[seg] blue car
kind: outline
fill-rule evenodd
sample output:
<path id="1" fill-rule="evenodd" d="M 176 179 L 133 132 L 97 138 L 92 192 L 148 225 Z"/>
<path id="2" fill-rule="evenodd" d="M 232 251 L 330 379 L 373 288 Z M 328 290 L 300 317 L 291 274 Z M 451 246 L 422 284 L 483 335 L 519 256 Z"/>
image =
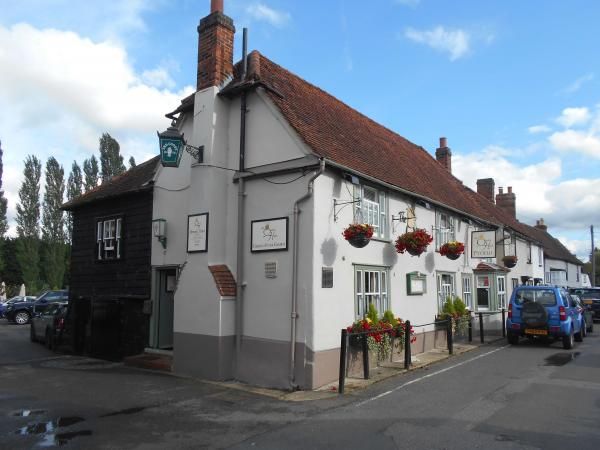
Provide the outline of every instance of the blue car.
<path id="1" fill-rule="evenodd" d="M 27 302 L 31 302 L 35 301 L 36 297 L 34 296 L 15 296 L 3 302 L 0 302 L 0 318 L 6 317 L 5 316 L 5 311 L 8 306 L 9 305 L 15 303 Z"/>
<path id="2" fill-rule="evenodd" d="M 508 342 L 513 345 L 518 345 L 520 337 L 528 337 L 529 339 L 544 338 L 561 339 L 564 349 L 571 349 L 576 341 L 581 342 L 586 335 L 586 325 L 582 307 L 569 294 L 565 289 L 558 287 L 539 285 L 541 286 L 518 286 L 512 293 L 509 305 L 506 327 Z"/>

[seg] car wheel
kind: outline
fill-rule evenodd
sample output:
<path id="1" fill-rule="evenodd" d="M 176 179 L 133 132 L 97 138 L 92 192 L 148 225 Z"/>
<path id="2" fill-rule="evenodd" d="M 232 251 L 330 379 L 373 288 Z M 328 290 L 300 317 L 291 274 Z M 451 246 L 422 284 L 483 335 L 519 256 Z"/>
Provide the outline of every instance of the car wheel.
<path id="1" fill-rule="evenodd" d="M 574 334 L 575 341 L 578 342 L 582 342 L 585 335 L 585 326 L 581 326 L 579 332 Z"/>
<path id="2" fill-rule="evenodd" d="M 565 336 L 562 338 L 563 348 L 567 350 L 569 350 L 573 348 L 574 344 L 574 335 L 573 330 L 572 328 L 569 334 L 570 335 Z"/>
<path id="3" fill-rule="evenodd" d="M 30 319 L 30 316 L 28 312 L 24 311 L 20 311 L 18 312 L 17 312 L 14 318 L 15 323 L 19 325 L 24 325 L 28 323 Z"/>
<path id="4" fill-rule="evenodd" d="M 32 342 L 36 342 L 37 340 L 36 334 L 35 331 L 33 324 L 31 324 L 30 329 L 30 341 Z"/>
<path id="5" fill-rule="evenodd" d="M 507 336 L 508 343 L 511 345 L 518 345 L 519 341 L 519 336 L 515 335 L 511 333 L 508 333 Z"/>
<path id="6" fill-rule="evenodd" d="M 51 332 L 49 328 L 46 329 L 45 338 L 45 343 L 46 347 L 50 350 L 53 350 L 54 346 L 54 345 Z"/>

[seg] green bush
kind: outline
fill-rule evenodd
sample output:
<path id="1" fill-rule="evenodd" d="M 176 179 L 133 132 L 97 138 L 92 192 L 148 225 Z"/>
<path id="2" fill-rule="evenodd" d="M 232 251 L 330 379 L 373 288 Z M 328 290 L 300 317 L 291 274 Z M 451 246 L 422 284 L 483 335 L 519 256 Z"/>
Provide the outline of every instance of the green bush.
<path id="1" fill-rule="evenodd" d="M 367 318 L 371 320 L 374 324 L 379 322 L 379 315 L 377 310 L 374 304 L 370 303 L 369 305 L 367 314 Z"/>

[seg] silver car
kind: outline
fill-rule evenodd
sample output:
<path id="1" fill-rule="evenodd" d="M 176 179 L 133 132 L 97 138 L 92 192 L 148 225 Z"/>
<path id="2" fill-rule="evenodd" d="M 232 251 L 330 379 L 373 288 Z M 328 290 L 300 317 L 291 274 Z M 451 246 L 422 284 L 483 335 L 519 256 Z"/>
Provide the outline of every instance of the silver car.
<path id="1" fill-rule="evenodd" d="M 65 323 L 65 318 L 68 302 L 50 303 L 42 312 L 34 312 L 33 316 L 31 319 L 30 338 L 32 342 L 42 342 L 50 349 L 54 349 L 59 342 L 60 344 L 60 338 L 64 329 Z"/>

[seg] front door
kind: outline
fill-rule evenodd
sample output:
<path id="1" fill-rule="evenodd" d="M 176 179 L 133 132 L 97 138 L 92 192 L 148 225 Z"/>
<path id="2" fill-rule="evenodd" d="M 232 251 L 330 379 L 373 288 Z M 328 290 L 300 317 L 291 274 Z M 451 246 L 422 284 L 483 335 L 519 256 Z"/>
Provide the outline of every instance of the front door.
<path id="1" fill-rule="evenodd" d="M 159 279 L 158 300 L 158 316 L 157 339 L 159 349 L 173 349 L 174 301 L 174 293 L 176 281 L 176 269 L 158 270 Z"/>

